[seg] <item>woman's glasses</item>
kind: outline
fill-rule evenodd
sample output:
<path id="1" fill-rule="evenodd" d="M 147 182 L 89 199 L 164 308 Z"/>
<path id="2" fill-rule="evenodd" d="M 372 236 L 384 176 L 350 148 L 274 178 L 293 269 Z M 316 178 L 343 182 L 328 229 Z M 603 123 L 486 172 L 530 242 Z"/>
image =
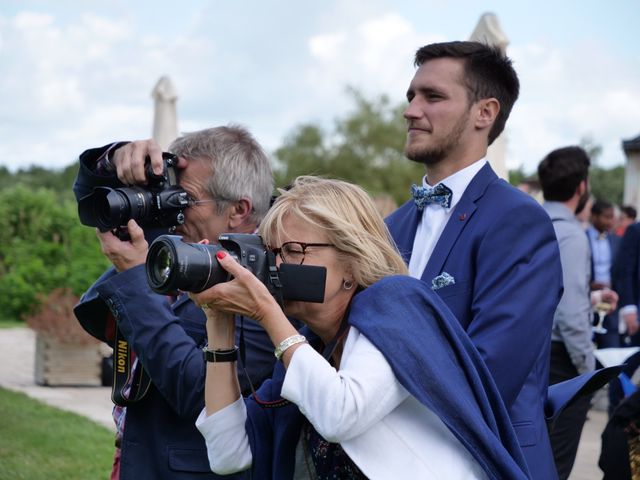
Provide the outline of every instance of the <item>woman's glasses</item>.
<path id="1" fill-rule="evenodd" d="M 308 243 L 291 241 L 293 242 L 286 242 L 280 247 L 271 249 L 274 254 L 279 255 L 283 263 L 303 265 L 307 248 L 312 247 L 334 247 L 334 244 L 322 243 Z"/>

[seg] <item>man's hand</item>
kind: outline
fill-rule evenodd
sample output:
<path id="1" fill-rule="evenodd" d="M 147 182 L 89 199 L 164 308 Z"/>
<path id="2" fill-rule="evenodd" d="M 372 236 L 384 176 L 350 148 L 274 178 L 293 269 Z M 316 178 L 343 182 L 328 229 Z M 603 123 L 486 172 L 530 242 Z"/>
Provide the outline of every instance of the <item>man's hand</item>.
<path id="1" fill-rule="evenodd" d="M 130 241 L 122 241 L 111 232 L 107 232 L 103 233 L 97 230 L 97 235 L 101 244 L 102 251 L 106 257 L 110 260 L 118 272 L 126 270 L 145 263 L 148 249 L 148 244 L 144 237 L 144 233 L 141 227 L 132 219 L 127 223 Z"/>
<path id="2" fill-rule="evenodd" d="M 635 312 L 628 312 L 622 315 L 622 317 L 627 327 L 627 332 L 630 336 L 635 334 L 638 332 L 639 328 L 637 317 L 637 311 Z"/>
<path id="3" fill-rule="evenodd" d="M 152 139 L 140 140 L 128 143 L 119 148 L 114 152 L 112 162 L 116 169 L 118 179 L 125 185 L 144 185 L 148 183 L 145 173 L 145 160 L 148 155 L 150 158 L 150 163 L 154 174 L 159 175 L 163 173 L 163 166 L 162 150 L 158 144 Z M 186 160 L 180 157 L 177 167 L 183 169 L 186 165 Z"/>
<path id="4" fill-rule="evenodd" d="M 596 306 L 596 304 L 601 303 L 606 303 L 610 305 L 609 312 L 613 311 L 617 308 L 617 304 L 619 299 L 618 294 L 614 291 L 610 289 L 605 287 L 604 289 L 591 291 L 591 302 L 592 306 Z"/>

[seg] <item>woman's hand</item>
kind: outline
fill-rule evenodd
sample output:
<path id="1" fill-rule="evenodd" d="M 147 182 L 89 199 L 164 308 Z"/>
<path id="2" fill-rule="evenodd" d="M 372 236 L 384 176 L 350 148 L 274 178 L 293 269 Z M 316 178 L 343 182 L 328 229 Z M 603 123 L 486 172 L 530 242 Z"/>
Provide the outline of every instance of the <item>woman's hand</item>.
<path id="1" fill-rule="evenodd" d="M 218 284 L 200 293 L 190 295 L 195 303 L 201 306 L 205 305 L 209 308 L 229 313 L 236 313 L 253 319 L 260 322 L 273 315 L 284 316 L 279 306 L 264 284 L 248 270 L 243 267 L 224 251 L 219 251 L 216 256 L 220 265 L 235 278 L 230 281 Z"/>

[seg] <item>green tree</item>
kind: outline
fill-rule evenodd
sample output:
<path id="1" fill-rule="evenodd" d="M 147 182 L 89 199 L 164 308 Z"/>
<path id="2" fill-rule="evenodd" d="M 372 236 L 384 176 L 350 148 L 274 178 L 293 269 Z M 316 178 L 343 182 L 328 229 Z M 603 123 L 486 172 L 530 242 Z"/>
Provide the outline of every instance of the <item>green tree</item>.
<path id="1" fill-rule="evenodd" d="M 366 98 L 352 87 L 349 91 L 354 103 L 353 110 L 335 121 L 333 132 L 325 132 L 319 125 L 309 124 L 297 126 L 275 153 L 278 162 L 275 171 L 277 185 L 285 185 L 298 175 L 313 174 L 340 178 L 359 184 L 373 195 L 390 194 L 398 204 L 408 199 L 410 183 L 419 183 L 424 173 L 424 166 L 409 161 L 402 155 L 406 136 L 406 128 L 402 113 L 404 106 L 392 106 L 388 97 L 384 95 L 371 99 Z"/>
<path id="2" fill-rule="evenodd" d="M 98 242 L 93 229 L 81 225 L 77 217 L 76 202 L 70 199 L 61 200 L 55 191 L 44 189 L 33 190 L 21 184 L 0 191 L 0 293 L 0 307 L 7 318 L 19 319 L 33 312 L 38 306 L 38 294 L 47 294 L 55 288 L 69 288 L 78 296 L 107 268 L 108 263 L 100 251 Z"/>
<path id="3" fill-rule="evenodd" d="M 45 188 L 55 192 L 59 199 L 72 199 L 72 185 L 78 170 L 78 164 L 74 163 L 62 169 L 49 169 L 35 165 L 25 169 L 20 169 L 16 172 L 12 173 L 5 167 L 0 167 L 0 190 L 18 185 L 22 185 L 29 189 L 34 190 L 41 188 Z"/>
<path id="4" fill-rule="evenodd" d="M 592 194 L 597 199 L 605 200 L 613 203 L 617 205 L 621 205 L 623 201 L 625 166 L 619 166 L 609 169 L 605 169 L 598 166 L 590 168 L 589 178 Z"/>

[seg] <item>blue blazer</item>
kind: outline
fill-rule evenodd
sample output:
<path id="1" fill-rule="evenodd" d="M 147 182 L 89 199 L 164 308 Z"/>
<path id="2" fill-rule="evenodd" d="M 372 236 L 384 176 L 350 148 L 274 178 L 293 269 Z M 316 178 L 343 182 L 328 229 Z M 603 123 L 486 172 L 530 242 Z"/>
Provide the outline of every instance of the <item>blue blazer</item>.
<path id="1" fill-rule="evenodd" d="M 635 223 L 628 226 L 623 236 L 615 258 L 612 274 L 612 281 L 614 290 L 618 293 L 619 298 L 618 306 L 637 305 L 640 303 L 640 223 Z"/>
<path id="2" fill-rule="evenodd" d="M 222 478 L 210 471 L 204 439 L 195 427 L 195 420 L 204 406 L 205 364 L 201 349 L 206 342 L 205 317 L 202 311 L 184 294 L 172 305 L 163 295 L 154 294 L 147 285 L 143 265 L 118 274 L 111 270 L 101 277 L 83 296 L 74 311 L 82 325 L 103 325 L 106 307 L 118 318 L 120 330 L 131 346 L 152 382 L 150 389 L 141 400 L 127 408 L 121 458 L 121 480 L 156 479 L 187 479 Z M 274 361 L 271 343 L 263 329 L 252 320 L 245 320 L 244 324 L 248 371 L 255 385 L 271 375 Z M 239 376 L 244 392 L 250 391 L 244 377 Z M 242 474 L 231 478 L 245 478 Z"/>
<path id="3" fill-rule="evenodd" d="M 430 285 L 435 277 L 445 272 L 454 278 L 455 283 L 436 290 L 466 331 L 490 370 L 507 409 L 532 477 L 536 479 L 552 479 L 557 477 L 550 446 L 544 412 L 549 374 L 550 342 L 553 316 L 562 293 L 562 274 L 557 240 L 549 217 L 537 202 L 499 178 L 487 163 L 474 177 L 462 196 L 435 247 L 421 278 Z M 421 215 L 411 199 L 387 218 L 386 222 L 397 245 L 406 262 L 410 260 L 415 235 Z"/>

